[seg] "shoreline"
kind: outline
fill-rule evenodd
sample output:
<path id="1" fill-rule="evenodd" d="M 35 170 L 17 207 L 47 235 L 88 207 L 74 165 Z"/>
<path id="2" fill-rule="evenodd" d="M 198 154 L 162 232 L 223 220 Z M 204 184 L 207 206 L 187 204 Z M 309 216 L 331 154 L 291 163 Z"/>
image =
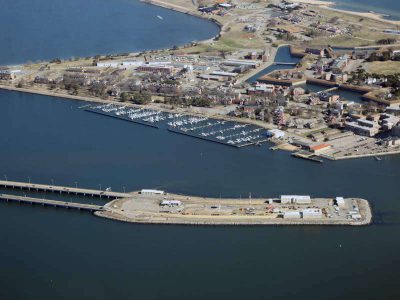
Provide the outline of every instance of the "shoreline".
<path id="1" fill-rule="evenodd" d="M 55 97 L 61 100 L 68 100 L 79 101 L 96 104 L 117 104 L 138 108 L 143 106 L 127 102 L 119 102 L 115 100 L 107 100 L 94 97 L 84 96 L 79 96 L 59 93 L 30 88 L 19 88 L 0 84 L 0 90 L 40 95 L 50 97 Z M 153 105 L 148 105 L 147 108 L 170 113 L 177 112 L 189 114 L 196 116 L 204 116 L 220 120 L 234 121 L 239 123 L 256 125 L 268 130 L 273 128 L 266 123 L 258 122 L 255 120 L 240 118 L 234 118 L 224 115 L 206 114 L 198 112 L 194 112 L 189 110 L 175 110 Z M 335 161 L 353 159 L 359 159 L 378 156 L 396 155 L 400 154 L 400 150 L 396 151 L 381 153 L 374 153 L 368 154 L 334 157 L 324 155 L 320 157 Z M 269 141 L 273 143 L 270 139 Z"/>
<path id="2" fill-rule="evenodd" d="M 214 36 L 208 39 L 197 41 L 194 40 L 187 44 L 182 45 L 177 48 L 184 49 L 188 45 L 192 43 L 197 43 L 201 44 L 205 43 L 209 43 L 216 39 L 218 39 L 221 35 L 225 26 L 225 25 L 215 19 L 211 17 L 207 17 L 198 12 L 196 7 L 193 6 L 195 10 L 190 9 L 174 4 L 168 3 L 164 1 L 156 0 L 138 0 L 145 4 L 151 5 L 174 11 L 185 14 L 205 20 L 209 21 L 215 24 L 219 29 L 219 33 Z M 157 51 L 168 50 L 169 48 L 163 49 L 154 49 Z"/>
<path id="3" fill-rule="evenodd" d="M 355 16 L 372 19 L 378 21 L 384 22 L 393 25 L 400 25 L 400 20 L 395 20 L 385 19 L 386 15 L 382 13 L 374 12 L 363 12 L 343 9 L 337 8 L 335 7 L 339 4 L 338 3 L 334 1 L 330 1 L 310 0 L 297 0 L 296 2 L 319 7 L 319 8 L 326 9 L 332 11 L 348 14 Z"/>

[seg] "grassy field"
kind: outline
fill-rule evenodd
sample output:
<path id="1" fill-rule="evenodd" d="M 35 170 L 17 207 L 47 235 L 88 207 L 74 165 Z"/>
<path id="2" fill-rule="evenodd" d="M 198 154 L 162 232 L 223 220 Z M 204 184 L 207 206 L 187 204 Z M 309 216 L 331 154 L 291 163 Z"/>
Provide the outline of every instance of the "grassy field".
<path id="1" fill-rule="evenodd" d="M 352 30 L 351 36 L 347 35 L 343 35 L 335 37 L 320 37 L 315 39 L 310 42 L 311 45 L 327 45 L 347 47 L 356 46 L 364 46 L 375 45 L 378 40 L 386 38 L 393 38 L 393 35 L 384 34 L 382 30 L 390 28 L 396 29 L 396 26 L 376 20 L 329 10 L 327 9 L 320 8 L 318 9 L 321 13 L 322 17 L 322 22 L 329 22 L 336 19 L 333 23 L 340 27 L 344 24 L 349 24 L 346 26 Z"/>
<path id="2" fill-rule="evenodd" d="M 364 66 L 365 70 L 370 73 L 374 73 L 387 75 L 391 74 L 400 73 L 400 61 L 387 61 L 385 62 L 377 62 L 365 63 Z"/>

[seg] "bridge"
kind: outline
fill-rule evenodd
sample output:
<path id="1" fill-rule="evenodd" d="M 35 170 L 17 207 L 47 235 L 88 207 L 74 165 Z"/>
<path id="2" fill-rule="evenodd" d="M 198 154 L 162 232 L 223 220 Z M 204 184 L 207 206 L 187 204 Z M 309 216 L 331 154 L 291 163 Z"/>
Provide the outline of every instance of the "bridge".
<path id="1" fill-rule="evenodd" d="M 296 66 L 297 64 L 298 63 L 285 62 L 273 62 L 273 65 L 281 65 Z"/>
<path id="2" fill-rule="evenodd" d="M 0 194 L 0 200 L 8 202 L 15 202 L 29 204 L 38 204 L 43 206 L 58 207 L 70 209 L 75 209 L 93 212 L 96 211 L 103 210 L 103 206 L 94 205 L 90 204 L 86 204 L 71 202 L 60 201 L 56 200 L 52 200 L 36 198 L 21 196 L 5 194 Z"/>
<path id="3" fill-rule="evenodd" d="M 323 90 L 316 92 L 316 94 L 327 93 L 335 91 L 339 89 L 339 87 L 335 86 L 336 87 L 329 88 L 325 90 Z"/>
<path id="4" fill-rule="evenodd" d="M 80 188 L 76 187 L 71 187 L 51 185 L 39 184 L 23 182 L 9 181 L 0 180 L 0 187 L 33 191 L 52 192 L 62 194 L 74 194 L 76 195 L 97 197 L 110 199 L 131 197 L 130 193 L 122 193 L 118 192 L 89 189 Z"/>

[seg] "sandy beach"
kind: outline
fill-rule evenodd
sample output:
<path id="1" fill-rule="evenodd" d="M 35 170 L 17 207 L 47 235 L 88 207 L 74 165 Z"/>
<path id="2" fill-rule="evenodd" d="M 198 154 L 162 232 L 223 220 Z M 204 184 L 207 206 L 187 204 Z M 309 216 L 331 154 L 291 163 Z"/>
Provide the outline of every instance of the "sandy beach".
<path id="1" fill-rule="evenodd" d="M 312 5 L 321 7 L 322 8 L 334 11 L 343 13 L 371 19 L 383 22 L 394 25 L 400 25 L 400 21 L 392 20 L 388 20 L 384 18 L 385 16 L 381 14 L 373 12 L 359 12 L 334 8 L 335 2 L 330 1 L 312 0 L 297 0 L 296 2 Z"/>

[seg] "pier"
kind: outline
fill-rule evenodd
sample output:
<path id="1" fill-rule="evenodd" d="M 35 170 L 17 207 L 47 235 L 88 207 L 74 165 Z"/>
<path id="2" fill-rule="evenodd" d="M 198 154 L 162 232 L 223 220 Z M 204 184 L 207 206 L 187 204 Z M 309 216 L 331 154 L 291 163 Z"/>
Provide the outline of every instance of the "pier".
<path id="1" fill-rule="evenodd" d="M 92 107 L 87 107 L 83 108 L 85 111 L 93 113 L 110 117 L 117 119 L 135 123 L 154 128 L 158 129 L 159 128 L 157 125 L 146 122 L 140 120 L 130 119 L 126 117 L 122 116 L 118 116 L 110 113 L 103 112 L 100 110 L 93 109 Z"/>
<path id="2" fill-rule="evenodd" d="M 25 190 L 41 192 L 50 192 L 62 194 L 71 194 L 83 196 L 88 196 L 104 198 L 110 199 L 131 197 L 131 195 L 127 193 L 116 192 L 91 189 L 87 189 L 75 187 L 71 187 L 51 185 L 39 184 L 23 182 L 10 181 L 0 180 L 0 187 L 8 188 Z"/>
<path id="3" fill-rule="evenodd" d="M 15 202 L 29 204 L 38 204 L 43 206 L 60 207 L 60 208 L 73 209 L 88 211 L 93 212 L 102 210 L 103 206 L 94 205 L 90 204 L 85 204 L 73 202 L 69 202 L 53 200 L 44 199 L 13 195 L 5 194 L 0 194 L 0 200 L 7 202 Z"/>
<path id="4" fill-rule="evenodd" d="M 323 160 L 318 158 L 317 157 L 314 153 L 308 151 L 302 150 L 299 151 L 294 153 L 292 153 L 292 156 L 303 159 L 309 160 L 314 162 L 323 163 Z"/>

